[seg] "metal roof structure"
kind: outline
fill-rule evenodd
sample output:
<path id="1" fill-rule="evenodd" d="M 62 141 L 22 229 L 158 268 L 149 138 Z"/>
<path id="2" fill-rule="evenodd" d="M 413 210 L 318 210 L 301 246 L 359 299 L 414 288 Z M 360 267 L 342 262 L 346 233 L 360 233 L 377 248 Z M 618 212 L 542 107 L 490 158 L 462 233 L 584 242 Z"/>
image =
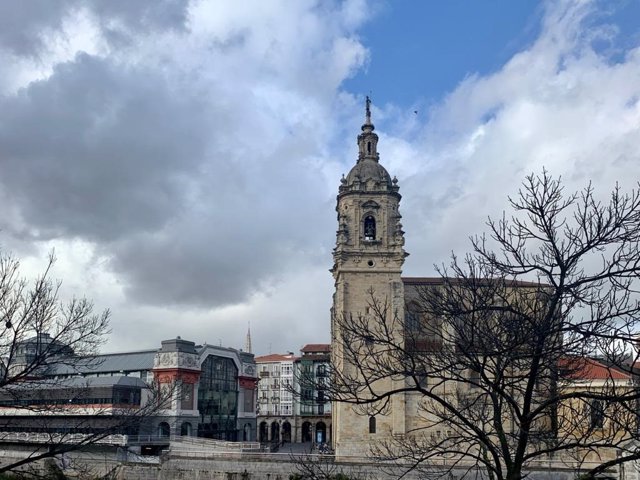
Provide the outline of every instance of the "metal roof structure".
<path id="1" fill-rule="evenodd" d="M 76 360 L 71 358 L 63 361 L 63 363 L 56 364 L 55 369 L 51 374 L 56 375 L 91 374 L 121 373 L 139 371 L 148 371 L 153 368 L 154 358 L 158 350 L 149 350 L 99 355 L 88 357 L 81 357 Z"/>

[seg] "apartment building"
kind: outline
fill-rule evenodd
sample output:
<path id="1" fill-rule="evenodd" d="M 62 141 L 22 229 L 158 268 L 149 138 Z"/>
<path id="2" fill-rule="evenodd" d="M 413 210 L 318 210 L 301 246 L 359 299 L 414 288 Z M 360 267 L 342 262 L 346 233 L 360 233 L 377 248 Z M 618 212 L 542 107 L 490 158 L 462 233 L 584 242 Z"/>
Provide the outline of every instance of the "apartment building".
<path id="1" fill-rule="evenodd" d="M 329 344 L 307 344 L 301 350 L 301 355 L 297 356 L 290 352 L 286 354 L 272 354 L 256 357 L 259 381 L 258 386 L 258 439 L 265 443 L 309 442 L 320 443 L 330 442 L 331 434 L 331 408 L 323 387 L 329 379 Z"/>

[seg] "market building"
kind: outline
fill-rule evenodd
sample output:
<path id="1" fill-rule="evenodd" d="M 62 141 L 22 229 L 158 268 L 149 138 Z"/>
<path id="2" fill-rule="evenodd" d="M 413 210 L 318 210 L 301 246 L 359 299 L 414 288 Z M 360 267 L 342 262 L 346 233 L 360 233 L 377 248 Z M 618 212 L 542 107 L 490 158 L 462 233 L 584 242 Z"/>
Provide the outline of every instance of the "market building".
<path id="1" fill-rule="evenodd" d="M 222 346 L 200 345 L 178 338 L 162 341 L 161 348 L 128 352 L 79 357 L 61 347 L 60 357 L 51 365 L 34 373 L 29 380 L 6 386 L 0 390 L 0 432 L 87 434 L 101 431 L 130 436 L 146 435 L 151 437 L 196 436 L 233 441 L 256 441 L 256 366 L 253 354 Z M 154 382 L 171 390 L 171 398 L 151 414 L 136 417 L 136 411 L 143 411 L 154 398 L 152 394 Z M 43 339 L 27 339 L 17 349 L 25 356 L 38 354 L 34 351 Z"/>

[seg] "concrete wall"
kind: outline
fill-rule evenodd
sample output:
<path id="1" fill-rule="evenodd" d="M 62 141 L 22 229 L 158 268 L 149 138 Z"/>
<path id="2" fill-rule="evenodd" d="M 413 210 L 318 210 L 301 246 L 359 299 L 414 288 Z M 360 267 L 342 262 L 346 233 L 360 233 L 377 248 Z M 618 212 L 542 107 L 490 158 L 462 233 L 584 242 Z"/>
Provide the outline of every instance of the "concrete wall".
<path id="1" fill-rule="evenodd" d="M 160 466 L 129 464 L 123 464 L 117 472 L 117 478 L 124 480 L 269 480 L 288 480 L 290 475 L 298 472 L 293 460 L 289 458 L 276 458 L 272 455 L 260 458 L 231 458 L 227 455 L 225 459 L 211 459 L 173 458 L 163 462 Z M 371 480 L 375 479 L 388 480 L 400 478 L 400 472 L 391 468 L 386 469 L 370 464 L 338 464 L 331 465 L 326 463 L 323 467 L 325 472 L 330 468 L 334 468 L 333 474 L 341 472 L 354 478 Z M 575 480 L 576 472 L 570 469 L 557 468 L 532 472 L 528 478 L 532 480 Z M 474 479 L 479 480 L 486 478 L 476 472 L 467 472 L 459 471 L 450 476 L 450 480 Z M 416 480 L 421 477 L 416 473 L 404 476 L 405 480 Z M 624 476 L 630 480 L 636 476 Z"/>
<path id="2" fill-rule="evenodd" d="M 218 457 L 202 458 L 202 454 L 194 453 L 186 455 L 177 454 L 165 455 L 159 462 L 157 457 L 139 457 L 129 454 L 129 461 L 121 461 L 124 452 L 120 449 L 95 448 L 85 452 L 73 452 L 65 456 L 65 474 L 73 475 L 78 472 L 89 473 L 92 478 L 107 474 L 119 480 L 288 480 L 290 475 L 299 472 L 296 464 L 297 458 L 289 454 L 250 454 L 226 453 Z M 368 480 L 394 480 L 400 477 L 400 470 L 367 463 L 345 463 L 333 462 L 331 458 L 316 456 L 308 457 L 321 462 L 323 471 L 335 474 L 341 472 L 355 479 Z M 532 480 L 574 480 L 577 472 L 573 469 L 563 468 L 559 463 L 532 472 L 528 478 Z M 2 448 L 0 452 L 0 463 L 5 464 L 22 457 L 27 453 L 19 448 L 11 449 Z M 625 480 L 638 480 L 638 470 L 636 465 L 630 464 L 625 466 L 623 473 L 611 475 L 616 479 Z M 482 480 L 487 479 L 476 472 L 466 473 L 459 471 L 450 476 L 448 480 Z M 418 473 L 411 473 L 403 477 L 407 480 L 418 480 Z M 62 462 L 59 457 L 55 462 L 62 467 Z"/>

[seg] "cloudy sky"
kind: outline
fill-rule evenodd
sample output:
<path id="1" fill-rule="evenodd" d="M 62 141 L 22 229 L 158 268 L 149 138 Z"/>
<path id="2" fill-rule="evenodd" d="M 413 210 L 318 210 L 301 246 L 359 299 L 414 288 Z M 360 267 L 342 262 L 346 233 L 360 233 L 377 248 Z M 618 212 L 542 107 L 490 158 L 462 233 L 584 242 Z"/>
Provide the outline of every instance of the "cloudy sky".
<path id="1" fill-rule="evenodd" d="M 333 286 L 329 270 L 336 228 L 335 199 L 340 177 L 356 162 L 356 135 L 363 120 L 364 95 L 371 94 L 382 164 L 399 179 L 407 251 L 406 276 L 433 275 L 433 264 L 445 261 L 452 250 L 465 252 L 470 234 L 482 232 L 487 215 L 499 215 L 525 175 L 546 168 L 576 190 L 591 180 L 604 195 L 617 181 L 632 189 L 640 174 L 640 0 L 601 1 L 439 2 L 374 0 L 162 1 L 0 0 L 0 247 L 22 258 L 26 275 L 36 273 L 53 248 L 58 259 L 54 274 L 63 280 L 63 296 L 85 295 L 112 312 L 112 332 L 104 351 L 157 347 L 162 339 L 176 337 L 241 348 L 250 322 L 255 353 L 297 351 L 303 344 L 329 341 L 329 311 Z"/>

